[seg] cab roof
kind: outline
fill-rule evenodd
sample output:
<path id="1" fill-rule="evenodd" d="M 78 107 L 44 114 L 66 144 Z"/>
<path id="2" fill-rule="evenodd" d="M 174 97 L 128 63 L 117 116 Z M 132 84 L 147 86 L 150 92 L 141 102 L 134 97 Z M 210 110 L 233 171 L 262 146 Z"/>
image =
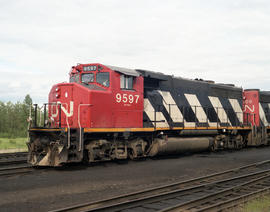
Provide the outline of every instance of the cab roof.
<path id="1" fill-rule="evenodd" d="M 121 73 L 126 75 L 133 76 L 137 77 L 140 76 L 140 73 L 134 69 L 125 68 L 114 66 L 108 65 L 104 65 L 114 71 Z"/>

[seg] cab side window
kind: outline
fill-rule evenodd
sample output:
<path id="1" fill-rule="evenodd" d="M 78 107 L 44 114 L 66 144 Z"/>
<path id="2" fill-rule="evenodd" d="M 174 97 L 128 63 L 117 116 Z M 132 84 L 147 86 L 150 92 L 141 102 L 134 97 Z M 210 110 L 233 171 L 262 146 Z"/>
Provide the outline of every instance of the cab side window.
<path id="1" fill-rule="evenodd" d="M 123 75 L 123 73 L 120 77 L 120 87 L 121 89 L 132 90 L 133 88 L 133 77 L 131 76 Z"/>
<path id="2" fill-rule="evenodd" d="M 79 74 L 75 74 L 77 75 L 72 75 L 70 78 L 70 83 L 73 82 L 79 82 Z"/>
<path id="3" fill-rule="evenodd" d="M 75 82 L 79 82 L 80 78 L 80 75 L 78 74 L 76 75 L 75 76 Z"/>
<path id="4" fill-rule="evenodd" d="M 70 77 L 70 82 L 69 80 L 70 83 L 75 82 L 75 76 L 73 75 L 71 76 Z"/>

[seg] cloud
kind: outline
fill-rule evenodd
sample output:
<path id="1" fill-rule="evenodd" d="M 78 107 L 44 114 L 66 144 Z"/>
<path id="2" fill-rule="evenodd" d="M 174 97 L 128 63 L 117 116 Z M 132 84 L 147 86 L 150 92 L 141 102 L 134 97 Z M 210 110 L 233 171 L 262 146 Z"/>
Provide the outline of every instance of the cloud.
<path id="1" fill-rule="evenodd" d="M 269 22 L 270 16 L 269 11 L 270 3 L 266 0 L 250 1 L 252 0 L 206 1 L 193 0 L 185 1 L 169 0 L 165 2 L 160 0 L 147 0 L 129 1 L 119 0 L 65 1 L 64 5 L 62 1 L 13 0 L 1 2 L 0 15 L 0 24 L 1 28 L 0 37 L 0 71 L 1 75 L 0 100 L 4 101 L 22 99 L 28 92 L 36 102 L 47 101 L 47 95 L 52 85 L 58 82 L 67 81 L 70 67 L 78 63 L 86 63 L 97 62 L 125 67 L 146 69 L 189 78 L 199 78 L 212 79 L 218 82 L 231 83 L 248 88 L 257 88 L 270 89 L 269 80 L 270 31 Z"/>

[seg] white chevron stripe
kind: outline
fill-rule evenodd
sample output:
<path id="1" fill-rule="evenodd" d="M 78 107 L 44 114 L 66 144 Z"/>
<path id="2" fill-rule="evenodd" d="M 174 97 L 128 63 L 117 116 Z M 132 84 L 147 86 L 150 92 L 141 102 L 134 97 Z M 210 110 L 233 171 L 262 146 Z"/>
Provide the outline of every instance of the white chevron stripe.
<path id="1" fill-rule="evenodd" d="M 165 107 L 167 111 L 171 116 L 172 120 L 175 122 L 183 122 L 183 116 L 182 114 L 171 95 L 170 92 L 162 91 L 159 90 L 158 92 L 160 93 L 164 100 L 163 104 Z M 187 127 L 195 127 L 196 125 L 196 123 L 194 122 L 187 122 L 185 119 L 184 122 L 184 126 Z M 168 105 L 171 104 L 171 106 Z M 171 110 L 171 112 L 168 111 Z"/>
<path id="2" fill-rule="evenodd" d="M 231 123 L 227 116 L 227 115 L 218 97 L 209 96 L 209 99 L 216 112 L 221 123 L 226 123 L 228 122 L 231 126 Z"/>
<path id="3" fill-rule="evenodd" d="M 197 119 L 200 121 L 198 122 L 203 122 L 203 123 L 207 122 L 207 117 L 198 99 L 196 95 L 192 94 L 184 94 L 188 101 L 191 106 L 194 113 L 195 115 L 196 113 Z"/>
<path id="4" fill-rule="evenodd" d="M 264 125 L 264 126 L 268 126 L 269 124 L 266 118 L 266 116 L 262 106 L 260 102 L 259 105 L 259 112 L 260 118 Z"/>
<path id="5" fill-rule="evenodd" d="M 175 122 L 183 122 L 183 116 L 176 103 L 172 97 L 170 93 L 171 92 L 164 91 L 160 91 L 160 90 L 158 91 L 163 98 L 163 104 L 167 111 L 174 123 Z"/>
<path id="6" fill-rule="evenodd" d="M 156 122 L 156 126 L 155 123 L 155 111 L 152 105 L 148 99 L 146 97 L 144 100 L 144 110 L 149 118 L 152 122 L 154 126 L 159 127 L 169 127 L 169 126 L 166 119 L 163 114 L 162 112 L 156 112 L 156 121 L 166 121 L 164 122 Z"/>
<path id="7" fill-rule="evenodd" d="M 216 126 L 217 124 L 213 122 L 210 122 L 205 112 L 198 99 L 196 95 L 192 94 L 184 94 L 192 108 L 193 111 L 199 121 L 200 122 L 204 123 L 208 122 L 209 126 Z"/>
<path id="8" fill-rule="evenodd" d="M 205 123 L 208 122 L 209 126 L 212 127 L 217 126 L 217 123 L 211 122 L 210 121 L 207 116 L 203 109 L 203 108 L 200 102 L 195 94 L 185 94 L 186 99 L 187 97 L 188 102 L 191 106 L 191 107 L 199 122 Z"/>
<path id="9" fill-rule="evenodd" d="M 229 101 L 233 109 L 236 114 L 236 117 L 237 115 L 239 121 L 242 123 L 243 121 L 243 112 L 241 107 L 237 99 L 229 99 Z"/>

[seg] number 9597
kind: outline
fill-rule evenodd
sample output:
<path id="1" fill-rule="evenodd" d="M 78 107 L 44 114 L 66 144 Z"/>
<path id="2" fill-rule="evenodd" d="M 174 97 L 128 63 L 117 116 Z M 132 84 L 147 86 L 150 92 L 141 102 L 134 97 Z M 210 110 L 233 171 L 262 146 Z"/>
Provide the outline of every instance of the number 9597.
<path id="1" fill-rule="evenodd" d="M 117 93 L 116 96 L 116 102 L 119 103 L 121 102 L 126 103 L 130 103 L 130 104 L 134 103 L 138 103 L 139 95 L 126 94 L 122 94 L 122 95 L 119 93 Z"/>

